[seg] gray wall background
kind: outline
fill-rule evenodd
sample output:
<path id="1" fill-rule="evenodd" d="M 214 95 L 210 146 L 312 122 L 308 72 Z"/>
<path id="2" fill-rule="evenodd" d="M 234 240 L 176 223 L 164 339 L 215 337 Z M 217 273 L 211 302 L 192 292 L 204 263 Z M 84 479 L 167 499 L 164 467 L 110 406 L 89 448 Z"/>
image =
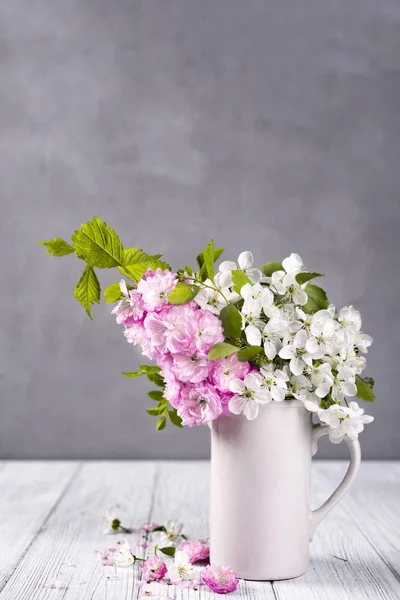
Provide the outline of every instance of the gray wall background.
<path id="1" fill-rule="evenodd" d="M 155 421 L 145 413 L 147 383 L 124 379 L 119 372 L 134 369 L 141 357 L 124 339 L 107 306 L 95 307 L 92 323 L 71 295 L 82 266 L 73 256 L 57 259 L 45 255 L 37 240 L 59 236 L 67 238 L 81 222 L 96 214 L 114 226 L 125 243 L 163 254 L 176 267 L 192 262 L 211 236 L 226 249 L 226 258 L 235 258 L 242 249 L 252 249 L 258 262 L 280 259 L 292 251 L 300 252 L 310 269 L 328 273 L 323 284 L 337 305 L 354 303 L 363 313 L 365 331 L 376 339 L 369 355 L 368 373 L 376 378 L 377 401 L 370 411 L 377 419 L 361 436 L 365 458 L 400 458 L 398 377 L 400 221 L 400 5 L 398 0 L 201 0 L 16 0 L 0 3 L 0 110 L 1 286 L 1 376 L 0 453 L 2 457 L 201 457 L 209 455 L 208 429 L 155 432 Z M 345 457 L 347 449 L 324 444 L 320 456 Z M 116 279 L 111 273 L 102 273 L 104 286 Z"/>

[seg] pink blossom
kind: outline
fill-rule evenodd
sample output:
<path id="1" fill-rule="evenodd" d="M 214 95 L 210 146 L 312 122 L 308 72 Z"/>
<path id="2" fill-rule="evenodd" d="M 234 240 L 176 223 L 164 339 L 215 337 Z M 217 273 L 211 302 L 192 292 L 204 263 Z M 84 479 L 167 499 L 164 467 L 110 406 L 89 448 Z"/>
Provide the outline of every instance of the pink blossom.
<path id="1" fill-rule="evenodd" d="M 190 354 L 196 351 L 195 339 L 197 318 L 199 310 L 191 305 L 185 305 L 181 306 L 173 306 L 167 311 L 163 312 L 163 320 L 166 328 L 165 333 L 166 346 L 169 351 L 175 354 Z"/>
<path id="2" fill-rule="evenodd" d="M 113 556 L 116 551 L 116 549 L 112 547 L 110 547 L 100 552 L 98 552 L 98 556 L 99 560 L 103 566 L 113 566 L 114 564 L 114 558 Z"/>
<path id="3" fill-rule="evenodd" d="M 211 347 L 217 343 L 224 342 L 224 336 L 221 321 L 213 314 L 206 310 L 198 309 L 196 312 L 197 321 L 195 327 L 195 333 L 194 337 L 197 350 L 200 352 L 207 354 Z"/>
<path id="4" fill-rule="evenodd" d="M 182 420 L 182 424 L 191 427 L 206 424 L 214 420 L 221 414 L 222 410 L 220 399 L 213 386 L 208 383 L 203 383 L 199 385 L 189 385 L 183 386 L 181 393 L 181 401 L 177 411 Z"/>
<path id="5" fill-rule="evenodd" d="M 144 321 L 145 334 L 148 339 L 153 347 L 156 347 L 157 351 L 162 354 L 166 352 L 166 337 L 167 325 L 163 317 L 164 310 L 162 313 L 148 313 Z"/>
<path id="6" fill-rule="evenodd" d="M 161 368 L 161 374 L 165 381 L 165 386 L 163 394 L 164 396 L 170 403 L 174 408 L 177 408 L 180 402 L 180 392 L 182 387 L 182 383 L 178 380 L 172 368 L 173 364 L 173 357 L 169 354 L 164 354 L 158 361 L 158 363 Z"/>
<path id="7" fill-rule="evenodd" d="M 185 550 L 188 555 L 190 563 L 193 564 L 201 560 L 207 560 L 209 557 L 209 547 L 200 540 L 187 541 L 185 540 L 180 543 L 177 550 Z"/>
<path id="8" fill-rule="evenodd" d="M 197 353 L 190 355 L 174 355 L 173 371 L 178 379 L 183 382 L 198 383 L 207 378 L 210 368 L 210 362 L 205 354 Z"/>
<path id="9" fill-rule="evenodd" d="M 235 591 L 237 588 L 239 581 L 236 574 L 230 566 L 221 567 L 217 567 L 213 565 L 209 565 L 202 571 L 202 579 L 213 591 L 220 594 L 224 594 Z"/>
<path id="10" fill-rule="evenodd" d="M 123 297 L 112 311 L 112 314 L 117 314 L 116 320 L 118 324 L 125 323 L 129 318 L 134 321 L 139 320 L 143 317 L 144 311 L 144 305 L 141 294 L 134 290 L 128 290 L 126 283 L 123 279 L 120 282 L 120 287 Z"/>
<path id="11" fill-rule="evenodd" d="M 151 523 L 144 523 L 139 526 L 139 529 L 146 532 L 151 532 L 156 528 L 160 525 L 154 522 L 149 522 Z"/>
<path id="12" fill-rule="evenodd" d="M 237 379 L 244 379 L 244 376 L 250 371 L 250 364 L 247 362 L 240 362 L 235 353 L 225 358 L 214 360 L 213 362 L 212 380 L 218 389 L 225 392 L 229 391 L 229 385 L 232 380 Z"/>
<path id="13" fill-rule="evenodd" d="M 167 570 L 166 565 L 159 556 L 153 556 L 146 560 L 141 567 L 142 572 L 145 578 L 147 583 L 158 580 L 163 578 Z"/>
<path id="14" fill-rule="evenodd" d="M 153 346 L 144 328 L 143 323 L 139 322 L 131 323 L 125 327 L 124 332 L 127 342 L 135 345 L 139 345 L 142 351 L 142 354 L 152 360 L 159 357 L 160 353 L 157 347 Z"/>
<path id="15" fill-rule="evenodd" d="M 150 311 L 159 310 L 168 303 L 168 296 L 174 287 L 176 282 L 176 274 L 175 274 L 168 270 L 162 271 L 159 267 L 155 272 L 151 271 L 147 271 L 147 272 L 138 283 L 137 290 L 142 296 L 145 308 Z"/>
<path id="16" fill-rule="evenodd" d="M 219 394 L 222 408 L 222 412 L 223 414 L 228 416 L 232 414 L 229 408 L 229 402 L 233 396 L 234 394 L 230 392 L 220 392 Z"/>

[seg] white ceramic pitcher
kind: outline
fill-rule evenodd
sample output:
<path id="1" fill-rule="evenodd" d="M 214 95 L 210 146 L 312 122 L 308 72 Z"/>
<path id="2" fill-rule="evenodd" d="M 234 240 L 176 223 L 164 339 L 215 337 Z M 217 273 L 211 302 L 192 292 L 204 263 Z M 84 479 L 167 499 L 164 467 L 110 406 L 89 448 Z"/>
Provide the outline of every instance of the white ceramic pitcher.
<path id="1" fill-rule="evenodd" d="M 261 408 L 257 419 L 249 422 L 243 415 L 222 416 L 212 424 L 210 550 L 212 563 L 218 565 L 230 565 L 240 578 L 255 580 L 276 580 L 296 577 L 306 573 L 309 560 L 309 543 L 319 522 L 343 496 L 353 481 L 360 466 L 361 454 L 359 442 L 345 438 L 350 451 L 350 466 L 341 484 L 320 508 L 310 512 L 309 501 L 311 458 L 317 450 L 317 440 L 328 432 L 328 426 L 312 425 L 311 414 L 305 409 L 301 401 L 287 400 L 282 402 L 273 402 Z"/>

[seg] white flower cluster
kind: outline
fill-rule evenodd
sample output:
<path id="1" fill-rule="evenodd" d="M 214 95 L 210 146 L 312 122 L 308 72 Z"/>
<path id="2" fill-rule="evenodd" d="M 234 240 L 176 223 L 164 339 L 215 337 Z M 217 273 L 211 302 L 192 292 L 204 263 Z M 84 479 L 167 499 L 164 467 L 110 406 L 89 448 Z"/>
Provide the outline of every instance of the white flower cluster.
<path id="1" fill-rule="evenodd" d="M 237 414 L 243 412 L 249 420 L 256 418 L 260 406 L 268 402 L 294 398 L 302 401 L 307 409 L 317 415 L 320 421 L 329 425 L 331 442 L 341 442 L 346 434 L 353 440 L 373 418 L 366 415 L 356 402 L 347 403 L 347 398 L 357 396 L 356 378 L 364 369 L 366 361 L 359 353 L 366 353 L 373 339 L 361 331 L 361 314 L 351 306 L 345 307 L 338 311 L 333 305 L 315 312 L 305 312 L 304 308 L 308 301 L 307 289 L 308 281 L 305 276 L 305 283 L 299 283 L 298 274 L 304 273 L 302 260 L 298 254 L 292 254 L 282 262 L 282 268 L 273 271 L 269 277 L 253 266 L 253 255 L 248 251 L 240 254 L 237 262 L 223 261 L 213 282 L 207 280 L 195 299 L 201 307 L 217 315 L 229 303 L 234 304 L 241 313 L 243 337 L 249 346 L 258 346 L 263 348 L 265 356 L 257 368 L 241 379 L 232 380 L 230 389 L 234 395 L 229 404 L 230 412 Z M 234 289 L 232 273 L 238 270 L 242 271 L 250 281 L 242 286 L 238 294 Z"/>

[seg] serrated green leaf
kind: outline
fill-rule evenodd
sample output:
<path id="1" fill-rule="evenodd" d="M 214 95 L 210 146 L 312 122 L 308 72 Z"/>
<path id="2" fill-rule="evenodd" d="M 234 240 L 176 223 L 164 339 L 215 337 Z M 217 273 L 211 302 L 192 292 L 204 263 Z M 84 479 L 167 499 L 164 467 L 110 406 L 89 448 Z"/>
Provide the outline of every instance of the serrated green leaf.
<path id="1" fill-rule="evenodd" d="M 236 293 L 240 294 L 241 289 L 245 284 L 250 283 L 252 286 L 252 283 L 250 279 L 244 272 L 244 271 L 238 269 L 236 270 L 232 270 L 231 275 L 232 273 L 233 288 Z"/>
<path id="2" fill-rule="evenodd" d="M 74 252 L 74 248 L 69 244 L 60 238 L 54 238 L 53 240 L 43 241 L 38 242 L 47 248 L 47 253 L 57 257 L 68 255 Z"/>
<path id="3" fill-rule="evenodd" d="M 117 267 L 122 264 L 123 256 L 123 249 L 122 244 L 116 232 L 98 217 L 94 217 L 92 221 L 82 224 L 79 230 L 76 230 L 72 236 L 73 247 L 78 257 L 84 260 L 88 265 L 100 268 L 108 268 Z"/>
<path id="4" fill-rule="evenodd" d="M 283 270 L 283 268 L 282 263 L 276 262 L 269 262 L 264 264 L 260 267 L 265 276 L 270 277 L 271 277 L 272 273 L 279 270 Z"/>
<path id="5" fill-rule="evenodd" d="M 236 338 L 240 337 L 242 329 L 242 317 L 240 313 L 234 304 L 229 304 L 221 310 L 219 317 L 222 323 L 225 338 Z"/>
<path id="6" fill-rule="evenodd" d="M 239 351 L 237 355 L 238 359 L 243 362 L 251 362 L 260 357 L 264 355 L 265 355 L 263 348 L 259 346 L 249 346 Z"/>
<path id="7" fill-rule="evenodd" d="M 153 400 L 160 402 L 164 399 L 163 396 L 162 392 L 158 390 L 153 390 L 148 392 L 148 396 Z"/>
<path id="8" fill-rule="evenodd" d="M 214 345 L 210 350 L 208 354 L 208 360 L 215 360 L 219 358 L 223 358 L 228 356 L 236 352 L 240 349 L 228 343 L 223 342 Z"/>
<path id="9" fill-rule="evenodd" d="M 204 281 L 207 277 L 207 270 L 204 257 L 204 252 L 201 252 L 196 258 L 197 262 L 199 266 L 198 278 L 202 281 Z M 224 250 L 223 248 L 219 248 L 215 249 L 214 247 L 214 254 L 213 258 L 214 262 L 221 256 Z"/>
<path id="10" fill-rule="evenodd" d="M 100 284 L 92 266 L 87 266 L 84 270 L 82 275 L 75 288 L 74 293 L 75 298 L 78 300 L 85 309 L 89 317 L 92 319 L 91 312 L 91 307 L 93 303 L 100 303 Z"/>
<path id="11" fill-rule="evenodd" d="M 168 406 L 166 402 L 165 403 L 157 407 L 146 409 L 146 411 L 149 415 L 154 416 L 158 416 L 162 415 L 167 414 L 168 410 L 167 406 Z"/>
<path id="12" fill-rule="evenodd" d="M 373 402 L 375 399 L 375 395 L 371 385 L 368 381 L 368 378 L 363 379 L 357 376 L 356 379 L 357 397 L 367 402 Z"/>
<path id="13" fill-rule="evenodd" d="M 171 410 L 169 410 L 169 417 L 172 424 L 180 428 L 182 428 L 182 420 L 177 413 L 177 410 L 175 409 Z"/>
<path id="14" fill-rule="evenodd" d="M 206 273 L 209 279 L 213 282 L 214 280 L 214 241 L 215 240 L 211 239 L 204 252 L 204 262 L 206 270 Z"/>
<path id="15" fill-rule="evenodd" d="M 166 425 L 166 417 L 160 417 L 157 422 L 156 425 L 156 430 L 158 430 L 159 431 L 164 429 Z"/>
<path id="16" fill-rule="evenodd" d="M 310 283 L 308 283 L 305 289 L 306 294 L 307 292 L 308 300 L 306 305 L 302 307 L 305 313 L 313 313 L 318 311 L 324 309 L 328 308 L 329 304 L 327 296 L 325 291 L 320 287 Z"/>
<path id="17" fill-rule="evenodd" d="M 176 548 L 172 546 L 168 547 L 158 548 L 159 551 L 168 556 L 172 556 L 171 557 L 175 556 Z"/>
<path id="18" fill-rule="evenodd" d="M 131 247 L 129 248 L 124 248 L 122 258 L 122 263 L 125 267 L 125 265 L 130 265 L 154 259 L 147 254 L 141 249 Z"/>
<path id="19" fill-rule="evenodd" d="M 323 277 L 325 275 L 320 273 L 312 272 L 304 272 L 304 271 L 297 274 L 296 277 L 297 282 L 301 285 L 305 283 L 306 283 L 312 279 L 319 277 Z"/>
<path id="20" fill-rule="evenodd" d="M 114 283 L 107 287 L 104 291 L 104 297 L 106 304 L 112 303 L 115 302 L 120 299 L 120 298 L 122 294 L 119 283 Z"/>
<path id="21" fill-rule="evenodd" d="M 146 374 L 149 381 L 160 387 L 164 387 L 164 380 L 159 374 L 155 373 L 148 373 Z"/>
<path id="22" fill-rule="evenodd" d="M 200 290 L 199 286 L 191 284 L 186 284 L 181 282 L 177 282 L 174 288 L 168 296 L 168 300 L 171 304 L 178 305 L 184 305 L 193 300 Z"/>

